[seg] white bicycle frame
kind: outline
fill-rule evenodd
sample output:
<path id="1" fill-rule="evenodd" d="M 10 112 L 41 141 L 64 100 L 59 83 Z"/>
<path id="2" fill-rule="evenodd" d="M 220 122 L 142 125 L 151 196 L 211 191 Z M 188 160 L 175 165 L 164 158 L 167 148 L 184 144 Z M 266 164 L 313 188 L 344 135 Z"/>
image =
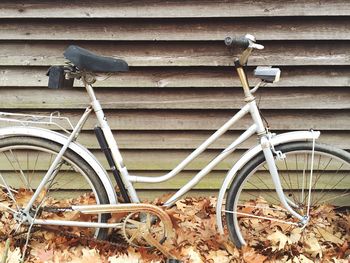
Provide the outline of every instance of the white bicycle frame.
<path id="1" fill-rule="evenodd" d="M 210 162 L 188 182 L 166 201 L 164 206 L 168 207 L 172 205 L 182 196 L 190 190 L 219 163 L 233 152 L 243 142 L 255 134 L 259 135 L 260 143 L 246 152 L 236 163 L 229 172 L 224 181 L 219 193 L 216 210 L 217 214 L 217 223 L 220 233 L 223 233 L 222 218 L 222 207 L 226 191 L 230 183 L 238 171 L 256 155 L 263 152 L 267 162 L 269 170 L 273 180 L 277 194 L 283 206 L 296 218 L 305 223 L 306 218 L 300 215 L 292 209 L 297 206 L 284 195 L 273 154 L 273 147 L 280 144 L 296 141 L 314 140 L 319 137 L 320 132 L 310 131 L 301 131 L 285 133 L 275 136 L 268 132 L 264 125 L 254 98 L 251 93 L 245 74 L 242 68 L 236 68 L 244 89 L 246 105 L 230 119 L 186 158 L 181 162 L 171 171 L 165 175 L 154 177 L 130 175 L 123 161 L 123 159 L 103 111 L 100 103 L 95 96 L 92 86 L 83 79 L 84 84 L 90 98 L 91 104 L 87 109 L 74 128 L 69 138 L 52 131 L 37 128 L 23 127 L 15 127 L 0 129 L 0 137 L 18 135 L 22 135 L 46 138 L 46 139 L 60 143 L 62 147 L 46 174 L 23 211 L 28 214 L 34 202 L 38 197 L 43 188 L 50 179 L 56 167 L 67 149 L 71 149 L 78 154 L 92 166 L 106 188 L 110 203 L 114 204 L 118 203 L 110 180 L 106 172 L 99 163 L 87 149 L 74 142 L 91 112 L 94 111 L 112 154 L 113 159 L 121 177 L 123 183 L 132 202 L 137 203 L 141 202 L 133 185 L 135 182 L 153 183 L 163 182 L 172 178 L 180 172 L 192 161 L 197 157 L 239 120 L 249 113 L 253 121 L 252 125 Z M 56 220 L 45 220 L 32 218 L 28 221 L 33 224 L 60 225 L 87 227 L 119 227 L 120 224 L 99 223 Z M 78 211 L 83 211 L 82 207 L 72 207 Z M 245 51 L 245 56 L 248 57 L 250 53 Z"/>

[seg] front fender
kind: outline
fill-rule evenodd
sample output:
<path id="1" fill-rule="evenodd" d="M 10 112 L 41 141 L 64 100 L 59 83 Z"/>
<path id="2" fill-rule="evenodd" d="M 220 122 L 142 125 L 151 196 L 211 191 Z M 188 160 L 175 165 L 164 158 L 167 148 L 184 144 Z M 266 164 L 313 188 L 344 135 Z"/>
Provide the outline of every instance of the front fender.
<path id="1" fill-rule="evenodd" d="M 243 156 L 238 160 L 228 173 L 220 189 L 217 201 L 216 212 L 216 217 L 218 229 L 221 234 L 225 233 L 223 232 L 222 218 L 222 208 L 226 191 L 232 181 L 234 177 L 241 168 L 262 151 L 262 147 L 260 144 L 245 152 Z M 297 131 L 285 133 L 272 137 L 271 141 L 272 145 L 277 145 L 285 143 L 310 140 L 319 138 L 321 132 L 317 131 Z"/>
<path id="2" fill-rule="evenodd" d="M 92 153 L 86 148 L 80 144 L 75 142 L 70 142 L 69 149 L 76 153 L 90 165 L 96 173 L 103 184 L 107 192 L 109 200 L 111 204 L 116 204 L 117 200 L 115 192 L 111 181 L 106 171 L 100 163 Z M 4 137 L 19 136 L 23 136 L 36 137 L 43 138 L 56 143 L 63 145 L 67 142 L 68 137 L 64 135 L 51 130 L 35 127 L 29 127 L 16 126 L 12 127 L 0 128 L 0 139 Z"/>

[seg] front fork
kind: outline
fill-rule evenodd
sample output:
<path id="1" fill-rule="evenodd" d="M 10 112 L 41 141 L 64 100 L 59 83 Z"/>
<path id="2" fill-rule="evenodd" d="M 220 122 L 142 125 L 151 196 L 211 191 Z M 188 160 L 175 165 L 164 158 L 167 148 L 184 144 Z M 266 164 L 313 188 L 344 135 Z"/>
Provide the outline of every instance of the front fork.
<path id="1" fill-rule="evenodd" d="M 237 72 L 243 88 L 245 96 L 245 101 L 251 104 L 250 112 L 251 110 L 251 115 L 258 128 L 256 129 L 261 136 L 260 142 L 263 150 L 263 153 L 267 162 L 270 173 L 278 196 L 282 204 L 292 215 L 300 220 L 299 224 L 304 225 L 308 222 L 309 216 L 303 216 L 294 211 L 292 207 L 296 208 L 299 207 L 286 197 L 283 190 L 273 155 L 272 149 L 274 149 L 272 144 L 270 143 L 271 133 L 267 133 L 262 121 L 258 108 L 256 104 L 255 99 L 251 92 L 248 81 L 247 77 L 243 68 L 245 63 L 241 64 L 241 60 L 235 60 L 235 68 Z M 242 59 L 244 62 L 247 58 Z"/>
<path id="2" fill-rule="evenodd" d="M 262 136 L 260 141 L 263 151 L 268 167 L 271 176 L 274 184 L 275 186 L 276 192 L 282 204 L 288 212 L 290 212 L 292 215 L 300 220 L 299 224 L 302 226 L 306 225 L 309 219 L 309 217 L 307 216 L 303 216 L 297 213 L 292 207 L 297 208 L 299 206 L 295 204 L 289 199 L 285 196 L 280 179 L 273 154 L 273 149 L 274 151 L 273 145 L 271 145 L 269 137 L 271 134 L 267 134 Z M 280 158 L 284 158 L 283 153 Z"/>

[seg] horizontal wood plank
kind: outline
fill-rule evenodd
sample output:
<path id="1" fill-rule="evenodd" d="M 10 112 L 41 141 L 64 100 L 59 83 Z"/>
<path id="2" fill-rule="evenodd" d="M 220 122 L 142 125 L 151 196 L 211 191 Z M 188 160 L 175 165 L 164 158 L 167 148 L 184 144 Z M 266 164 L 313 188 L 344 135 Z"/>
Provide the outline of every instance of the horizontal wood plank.
<path id="1" fill-rule="evenodd" d="M 40 20 L 0 20 L 0 39 L 5 40 L 95 40 L 122 41 L 211 41 L 216 40 L 221 41 L 228 36 L 242 36 L 248 33 L 253 34 L 258 40 L 350 40 L 350 19 L 346 18 L 306 18 L 286 18 L 279 20 L 270 18 L 242 19 L 228 19 L 224 20 L 213 19 L 204 21 L 193 19 L 171 20 L 167 19 L 157 20 L 144 20 L 140 19 L 126 20 L 122 19 L 102 20 L 97 20 L 92 23 L 90 21 L 74 19 L 75 20 L 48 20 L 44 23 Z"/>
<path id="2" fill-rule="evenodd" d="M 136 67 L 125 73 L 114 74 L 105 80 L 95 82 L 94 87 L 132 87 L 142 88 L 157 87 L 161 88 L 176 87 L 242 87 L 237 75 L 232 67 L 189 67 L 185 68 L 179 67 Z M 276 87 L 342 87 L 350 85 L 350 67 L 310 67 L 286 67 L 282 68 L 281 80 L 277 83 L 269 86 Z M 15 87 L 47 87 L 48 83 L 48 78 L 46 75 L 48 67 L 22 67 L 0 67 L 0 86 Z M 247 71 L 250 83 L 257 83 L 259 80 L 253 77 L 253 68 L 249 68 Z M 84 85 L 79 81 L 75 81 L 74 86 L 81 87 Z"/>
<path id="3" fill-rule="evenodd" d="M 119 147 L 121 149 L 195 149 L 208 138 L 213 134 L 213 131 L 113 131 Z M 341 132 L 337 131 L 326 131 L 321 133 L 321 137 L 317 140 L 320 142 L 329 144 L 346 149 L 350 149 L 350 143 L 348 131 Z M 235 140 L 242 133 L 238 131 L 229 131 L 207 148 L 212 149 L 223 149 Z M 79 135 L 78 142 L 91 149 L 98 149 L 100 148 L 93 132 L 85 131 Z M 254 136 L 238 146 L 238 149 L 248 149 L 257 143 L 257 137 Z M 277 131 L 278 134 L 285 131 Z"/>
<path id="4" fill-rule="evenodd" d="M 112 129 L 115 130 L 147 130 L 151 131 L 158 130 L 216 130 L 233 116 L 238 111 L 232 110 L 117 110 L 119 111 L 106 110 L 105 114 Z M 319 110 L 315 111 L 311 110 L 262 110 L 264 117 L 268 120 L 271 130 L 309 130 L 310 128 L 322 130 L 345 131 L 350 130 L 350 117 L 349 110 Z M 77 123 L 84 111 L 72 110 L 70 111 L 62 110 L 60 115 L 70 118 L 73 123 Z M 252 120 L 247 116 L 236 123 L 232 130 L 240 130 L 248 128 L 252 124 Z M 85 124 L 84 129 L 93 129 L 97 123 L 95 117 L 91 116 Z M 50 115 L 51 112 L 45 111 L 20 111 L 26 113 Z M 0 127 L 9 126 L 8 122 L 1 122 Z M 63 122 L 62 125 L 68 128 Z"/>
<path id="5" fill-rule="evenodd" d="M 333 173 L 332 171 L 322 174 L 312 190 L 322 190 L 326 189 L 337 190 L 346 189 L 350 184 L 350 176 L 346 176 L 346 172 L 342 174 Z M 155 190 L 161 189 L 174 190 L 179 189 L 193 178 L 196 174 L 196 172 L 187 171 L 176 176 L 168 181 L 155 184 L 149 183 L 135 183 L 135 187 L 138 189 L 147 189 L 151 188 Z M 224 179 L 228 175 L 223 171 L 214 171 L 209 174 L 200 181 L 193 189 L 197 189 L 206 190 L 211 189 L 213 190 L 220 189 Z M 274 185 L 268 172 L 261 172 L 254 175 L 260 178 L 252 178 L 249 183 L 244 186 L 246 190 L 275 190 Z M 288 172 L 288 173 L 281 171 L 282 187 L 288 187 L 288 189 L 302 189 L 301 185 L 297 183 L 301 181 L 302 175 L 302 171 L 296 172 Z M 341 180 L 341 184 L 330 184 L 331 177 L 336 182 Z M 160 176 L 164 174 L 158 171 L 153 174 L 155 176 Z M 262 178 L 266 178 L 263 183 Z M 288 180 L 290 181 L 283 181 Z"/>
<path id="6" fill-rule="evenodd" d="M 277 17 L 282 16 L 333 16 L 350 15 L 350 6 L 348 1 L 344 0 L 329 1 L 325 0 L 313 1 L 303 1 L 297 0 L 291 1 L 261 0 L 252 2 L 248 0 L 240 1 L 182 1 L 178 0 L 168 1 L 161 1 L 155 0 L 143 2 L 133 0 L 116 2 L 108 0 L 100 1 L 83 0 L 78 2 L 51 0 L 52 1 L 33 0 L 24 2 L 16 0 L 6 0 L 2 2 L 0 10 L 0 18 L 103 18 L 163 18 L 168 17 L 175 18 L 198 17 L 238 17 L 271 16 Z"/>
<path id="7" fill-rule="evenodd" d="M 62 170 L 55 177 L 54 183 L 50 189 L 53 190 L 89 190 L 92 188 L 85 179 L 79 174 Z M 135 183 L 134 186 L 138 189 L 147 189 L 151 188 L 155 190 L 174 190 L 179 189 L 193 178 L 197 173 L 197 171 L 183 171 L 171 179 L 170 180 L 158 183 Z M 322 174 L 313 189 L 324 190 L 343 190 L 350 185 L 350 176 L 345 175 L 349 172 L 337 173 L 330 171 Z M 220 189 L 224 179 L 227 176 L 227 172 L 223 171 L 213 171 L 203 178 L 193 189 L 197 189 L 206 190 L 211 189 L 213 190 Z M 251 178 L 250 183 L 245 185 L 245 190 L 274 190 L 274 185 L 270 175 L 266 170 L 255 174 L 255 177 Z M 279 170 L 281 175 L 282 185 L 285 188 L 297 190 L 302 188 L 301 183 L 303 171 L 289 171 L 288 173 L 282 170 Z M 2 175 L 5 179 L 8 185 L 10 185 L 16 189 L 25 186 L 25 182 L 21 180 L 19 175 L 14 171 L 7 172 L 3 172 Z M 46 172 L 41 171 L 34 173 L 28 173 L 24 168 L 25 176 L 34 190 L 40 183 Z M 165 174 L 165 171 L 152 171 L 144 172 L 136 171 L 139 176 L 146 174 L 154 176 L 161 176 Z M 341 184 L 330 184 L 331 177 L 335 183 L 341 180 Z M 265 177 L 265 182 L 260 179 Z M 113 185 L 117 184 L 112 180 Z"/>
<path id="8" fill-rule="evenodd" d="M 88 49 L 101 55 L 108 56 L 118 57 L 126 60 L 130 66 L 140 66 L 144 67 L 159 66 L 232 66 L 235 57 L 241 53 L 240 49 L 228 50 L 222 41 L 198 42 L 124 42 L 58 41 L 47 42 L 37 41 L 24 42 L 10 41 L 2 41 L 0 44 L 0 65 L 5 66 L 28 65 L 39 66 L 61 65 L 66 62 L 63 56 L 64 50 L 71 44 L 76 44 Z M 300 65 L 302 66 L 313 65 L 333 66 L 338 65 L 350 65 L 350 56 L 348 56 L 349 46 L 349 41 L 270 41 L 262 43 L 267 47 L 263 50 L 254 52 L 247 63 L 252 66 L 259 65 L 276 65 L 293 66 Z"/>
<path id="9" fill-rule="evenodd" d="M 138 89 L 120 88 L 116 91 L 104 88 L 100 88 L 97 92 L 97 96 L 100 100 L 102 105 L 105 109 L 239 109 L 244 105 L 243 100 L 243 92 L 239 89 L 223 88 L 161 89 L 156 88 L 142 89 Z M 294 88 L 270 88 L 264 87 L 256 94 L 259 98 L 259 107 L 262 109 L 350 109 L 350 94 L 346 89 L 340 88 L 318 88 L 314 87 L 309 89 L 302 88 L 298 89 Z M 55 90 L 51 90 L 47 88 L 18 88 L 14 90 L 11 88 L 1 88 L 1 95 L 3 100 L 1 107 L 5 109 L 22 109 L 49 108 L 62 109 L 69 108 L 73 109 L 84 108 L 89 104 L 89 100 L 84 89 Z"/>
<path id="10" fill-rule="evenodd" d="M 123 150 L 121 151 L 126 167 L 137 174 L 137 171 L 146 171 L 147 176 L 153 176 L 152 171 L 161 171 L 165 174 L 174 168 L 190 154 L 193 152 L 190 150 L 174 150 Z M 34 166 L 30 166 L 30 164 L 35 164 L 35 171 L 46 171 L 52 160 L 51 154 L 44 155 L 41 151 L 39 156 L 37 151 L 28 152 L 28 149 L 24 152 L 18 149 L 14 150 L 16 158 L 16 162 L 11 162 L 14 158 L 8 158 L 5 156 L 0 156 L 0 163 L 2 172 L 9 171 L 13 171 L 15 167 L 18 171 L 20 166 L 23 171 L 27 166 L 29 171 L 33 169 Z M 183 169 L 187 171 L 197 171 L 202 169 L 207 165 L 222 151 L 220 150 L 208 150 L 201 154 Z M 215 166 L 213 170 L 216 171 L 228 171 L 241 157 L 245 150 L 236 150 L 225 159 Z M 327 171 L 344 172 L 349 170 L 349 166 L 344 165 L 340 166 L 339 162 L 334 161 L 327 165 Z M 288 170 L 291 171 L 296 169 L 295 159 L 287 159 L 286 163 L 280 161 L 279 167 L 284 171 Z M 100 150 L 92 150 L 92 152 L 104 167 L 109 170 L 109 165 L 102 151 Z M 61 169 L 64 170 L 68 170 L 69 166 L 63 165 Z M 326 166 L 328 162 L 323 158 L 322 164 Z M 40 160 L 36 161 L 38 157 Z"/>
<path id="11" fill-rule="evenodd" d="M 177 165 L 192 152 L 188 150 L 123 150 L 121 153 L 123 157 L 125 165 L 127 166 L 129 170 L 153 171 L 160 170 L 164 171 L 173 169 Z M 37 156 L 37 152 L 33 151 L 28 156 L 28 151 L 22 152 L 17 149 L 16 152 L 16 164 L 10 163 L 6 156 L 0 156 L 0 163 L 2 172 L 9 171 L 13 171 L 14 167 L 25 169 L 28 164 L 35 162 L 35 167 L 36 171 L 41 171 L 46 170 L 49 165 L 52 161 L 52 156 L 48 154 L 40 154 L 40 161 L 36 161 Z M 185 170 L 198 170 L 203 168 L 221 151 L 213 150 L 208 150 L 202 154 L 185 168 Z M 215 167 L 214 170 L 228 170 L 243 152 L 244 151 L 237 151 L 228 157 Z M 98 150 L 91 151 L 106 169 L 109 167 L 108 163 L 102 151 Z M 32 159 L 28 161 L 27 156 Z"/>

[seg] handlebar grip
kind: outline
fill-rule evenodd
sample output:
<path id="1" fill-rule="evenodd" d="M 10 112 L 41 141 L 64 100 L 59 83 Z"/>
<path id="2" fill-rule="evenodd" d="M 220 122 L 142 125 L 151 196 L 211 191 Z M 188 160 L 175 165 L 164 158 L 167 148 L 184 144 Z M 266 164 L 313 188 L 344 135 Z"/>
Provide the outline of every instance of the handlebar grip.
<path id="1" fill-rule="evenodd" d="M 249 40 L 247 38 L 243 37 L 238 38 L 226 37 L 224 41 L 226 46 L 234 46 L 232 45 L 238 46 L 242 48 L 247 48 L 249 45 Z"/>

